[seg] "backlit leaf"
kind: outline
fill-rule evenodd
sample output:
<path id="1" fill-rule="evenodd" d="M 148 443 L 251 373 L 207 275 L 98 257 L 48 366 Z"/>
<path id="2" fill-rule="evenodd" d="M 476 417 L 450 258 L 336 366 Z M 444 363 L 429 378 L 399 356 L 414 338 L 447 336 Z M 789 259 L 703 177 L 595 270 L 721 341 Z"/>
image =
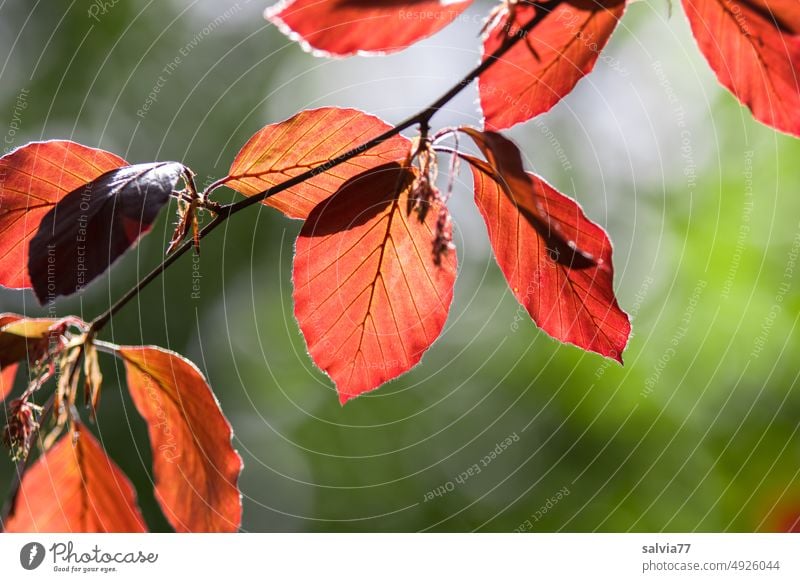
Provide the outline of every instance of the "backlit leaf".
<path id="1" fill-rule="evenodd" d="M 96 413 L 98 406 L 103 377 L 100 367 L 98 357 L 98 352 L 93 342 L 87 342 L 84 346 L 83 354 L 84 368 L 84 392 L 85 404 L 89 405 L 91 409 L 93 417 Z"/>
<path id="2" fill-rule="evenodd" d="M 683 4 L 697 42 L 719 81 L 750 109 L 756 119 L 778 130 L 800 137 L 800 3 L 796 0 L 683 0 Z"/>
<path id="3" fill-rule="evenodd" d="M 446 320 L 452 297 L 457 265 L 455 250 L 442 255 L 440 267 L 434 264 L 432 250 L 437 212 L 430 212 L 422 224 L 415 214 L 408 215 L 409 190 L 414 174 L 393 162 L 350 179 L 335 195 L 312 210 L 297 240 L 293 274 L 295 314 L 314 362 L 334 380 L 342 403 L 375 388 L 405 372 L 418 363 L 423 354 L 439 335 Z"/>
<path id="4" fill-rule="evenodd" d="M 30 241 L 29 271 L 34 290 L 41 303 L 49 302 L 59 295 L 69 295 L 81 289 L 104 271 L 142 236 L 149 231 L 160 210 L 168 201 L 184 171 L 184 165 L 177 163 L 167 162 L 127 166 L 110 171 L 64 196 L 42 219 L 38 232 Z"/>
<path id="5" fill-rule="evenodd" d="M 313 168 L 322 166 L 331 159 L 391 129 L 389 125 L 377 118 L 357 110 L 327 107 L 302 112 L 283 122 L 266 126 L 254 135 L 238 154 L 231 167 L 226 185 L 247 196 L 252 196 Z M 331 195 L 348 179 L 368 169 L 393 161 L 402 161 L 409 155 L 410 141 L 398 135 L 355 157 L 277 195 L 267 198 L 264 203 L 276 208 L 292 218 L 304 219 L 317 204 Z"/>
<path id="6" fill-rule="evenodd" d="M 47 347 L 41 345 L 47 338 L 51 330 L 63 324 L 65 320 L 61 320 L 49 318 L 27 318 L 15 314 L 5 313 L 0 315 L 0 367 L 4 368 L 10 365 L 36 355 Z"/>
<path id="7" fill-rule="evenodd" d="M 480 101 L 487 129 L 498 130 L 510 127 L 547 111 L 569 93 L 582 78 L 590 72 L 624 12 L 625 4 L 623 0 L 567 0 L 557 6 L 537 25 L 510 49 L 479 78 Z M 521 29 L 536 16 L 537 10 L 549 11 L 547 4 L 541 5 L 520 2 L 515 5 L 510 15 L 506 10 L 497 18 L 484 39 L 484 57 L 487 57 L 500 47 L 507 37 L 522 34 Z"/>
<path id="8" fill-rule="evenodd" d="M 488 164 L 472 162 L 476 202 L 484 218 L 496 259 L 514 295 L 540 328 L 556 339 L 622 362 L 622 353 L 627 343 L 631 329 L 628 317 L 619 307 L 613 289 L 612 246 L 604 230 L 589 220 L 576 202 L 560 193 L 538 176 L 524 171 L 519 151 L 513 143 L 496 133 L 465 129 L 487 158 Z"/>
<path id="9" fill-rule="evenodd" d="M 14 382 L 16 377 L 18 366 L 17 360 L 11 360 L 6 356 L 5 341 L 12 340 L 16 339 L 11 337 L 4 338 L 2 332 L 2 328 L 8 324 L 21 319 L 21 316 L 13 314 L 5 313 L 0 315 L 0 354 L 4 354 L 0 358 L 0 402 L 4 401 L 13 388 Z"/>
<path id="10" fill-rule="evenodd" d="M 28 271 L 28 249 L 30 241 L 38 230 L 43 217 L 65 196 L 108 171 L 126 165 L 125 160 L 109 152 L 84 146 L 68 141 L 47 141 L 28 144 L 0 158 L 0 285 L 17 289 L 32 287 Z M 47 254 L 40 258 L 46 262 Z"/>
<path id="11" fill-rule="evenodd" d="M 156 497 L 166 517 L 177 532 L 226 532 L 238 530 L 241 519 L 241 498 L 237 483 L 242 464 L 239 456 L 231 445 L 232 431 L 203 375 L 193 364 L 178 354 L 156 347 L 136 347 L 122 346 L 117 353 L 125 363 L 128 385 L 134 404 L 147 423 L 152 450 Z"/>
<path id="12" fill-rule="evenodd" d="M 13 388 L 19 364 L 15 363 L 4 366 L 0 370 L 0 402 L 4 401 Z"/>
<path id="13" fill-rule="evenodd" d="M 281 2 L 267 9 L 265 16 L 291 38 L 302 42 L 303 46 L 321 56 L 347 56 L 355 54 L 395 52 L 437 32 L 458 17 L 470 4 L 472 0 L 397 0 L 378 2 L 367 0 L 290 0 Z"/>
<path id="14" fill-rule="evenodd" d="M 102 447 L 88 429 L 76 423 L 75 444 L 69 434 L 61 439 L 26 471 L 11 515 L 6 524 L 6 532 L 48 533 L 55 532 L 77 533 L 100 532 L 144 532 L 146 528 L 136 501 L 135 491 L 124 473 L 105 453 Z"/>

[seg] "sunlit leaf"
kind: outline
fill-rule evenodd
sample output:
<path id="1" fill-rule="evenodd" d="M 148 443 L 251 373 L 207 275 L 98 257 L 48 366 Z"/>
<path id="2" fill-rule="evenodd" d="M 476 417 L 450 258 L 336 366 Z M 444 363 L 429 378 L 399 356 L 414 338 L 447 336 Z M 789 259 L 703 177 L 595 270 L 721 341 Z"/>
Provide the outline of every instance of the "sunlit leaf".
<path id="1" fill-rule="evenodd" d="M 405 372 L 418 363 L 423 354 L 439 335 L 446 320 L 452 297 L 457 265 L 455 250 L 443 255 L 440 267 L 435 265 L 431 250 L 435 234 L 436 212 L 430 212 L 424 222 L 407 213 L 412 172 L 395 163 L 376 168 L 351 179 L 332 197 L 314 208 L 297 239 L 293 273 L 295 314 L 314 362 L 334 380 L 342 403 L 375 388 Z"/>
<path id="2" fill-rule="evenodd" d="M 792 0 L 682 0 L 696 40 L 719 81 L 750 109 L 756 119 L 778 130 L 800 137 L 800 2 Z"/>
<path id="3" fill-rule="evenodd" d="M 347 56 L 355 54 L 396 52 L 435 33 L 449 24 L 467 8 L 472 1 L 414 0 L 393 0 L 389 2 L 378 2 L 367 0 L 332 0 L 328 1 L 310 0 L 285 0 L 266 10 L 265 16 L 291 38 L 300 41 L 306 49 L 322 56 Z"/>
<path id="4" fill-rule="evenodd" d="M 266 126 L 254 135 L 238 154 L 231 167 L 226 185 L 247 196 L 251 196 L 316 167 L 324 166 L 331 159 L 391 129 L 389 125 L 377 118 L 357 110 L 327 107 L 319 109 L 304 111 L 283 122 Z M 393 161 L 402 161 L 409 155 L 410 141 L 398 135 L 359 155 L 277 195 L 268 198 L 263 202 L 280 210 L 292 218 L 305 218 L 317 204 L 331 195 L 348 179 L 368 169 Z"/>
<path id="5" fill-rule="evenodd" d="M 8 345 L 14 343 L 15 337 L 4 337 L 2 330 L 4 326 L 20 319 L 22 317 L 14 314 L 4 313 L 0 315 L 0 354 L 4 354 L 0 358 L 0 402 L 4 401 L 13 388 L 18 368 L 17 360 L 10 359 L 6 354 Z"/>
<path id="6" fill-rule="evenodd" d="M 13 388 L 18 369 L 18 364 L 15 363 L 4 366 L 0 369 L 0 402 L 4 401 Z"/>
<path id="7" fill-rule="evenodd" d="M 108 171 L 126 165 L 125 160 L 108 152 L 67 141 L 33 142 L 0 158 L 0 285 L 18 289 L 32 287 L 28 271 L 29 242 L 38 230 L 43 217 L 65 196 Z M 40 257 L 46 266 L 47 254 Z"/>
<path id="8" fill-rule="evenodd" d="M 622 355 L 631 331 L 629 319 L 618 305 L 613 288 L 612 246 L 604 230 L 589 220 L 576 202 L 560 193 L 538 176 L 524 171 L 519 151 L 514 144 L 499 134 L 465 129 L 485 155 L 488 163 L 478 161 L 471 163 L 475 186 L 475 199 L 487 225 L 490 240 L 498 263 L 514 295 L 540 328 L 556 339 L 622 362 Z"/>
<path id="9" fill-rule="evenodd" d="M 567 0 L 557 6 L 537 25 L 479 77 L 480 100 L 486 128 L 493 130 L 505 129 L 549 110 L 574 88 L 577 83 L 590 72 L 624 12 L 625 4 L 623 0 Z M 506 10 L 500 14 L 484 39 L 484 57 L 488 57 L 503 44 L 508 37 L 523 34 L 521 30 L 540 11 L 551 11 L 547 4 L 516 3 L 510 15 Z"/>
<path id="10" fill-rule="evenodd" d="M 5 313 L 0 315 L 0 367 L 4 367 L 37 355 L 46 347 L 41 345 L 55 328 L 62 327 L 65 321 L 51 318 L 27 318 L 15 314 Z"/>
<path id="11" fill-rule="evenodd" d="M 93 342 L 87 342 L 84 347 L 83 353 L 84 369 L 84 390 L 85 404 L 90 405 L 93 417 L 98 407 L 103 377 L 100 368 L 97 350 Z"/>
<path id="12" fill-rule="evenodd" d="M 69 317 L 64 319 L 42 318 L 27 318 L 20 315 L 9 313 L 2 313 L 0 317 L 0 402 L 4 399 L 12 388 L 18 367 L 20 361 L 35 361 L 46 354 L 51 349 L 56 347 L 54 342 L 58 342 L 69 324 L 83 326 L 87 325 L 76 317 Z"/>
<path id="13" fill-rule="evenodd" d="M 147 423 L 152 450 L 156 497 L 166 517 L 175 530 L 181 532 L 224 532 L 237 530 L 241 520 L 241 498 L 237 483 L 242 464 L 239 456 L 231 445 L 232 431 L 203 375 L 193 364 L 178 354 L 156 347 L 138 347 L 122 346 L 117 353 L 125 363 L 128 385 L 134 404 Z"/>
<path id="14" fill-rule="evenodd" d="M 11 515 L 6 524 L 6 531 L 38 533 L 51 532 L 144 532 L 146 527 L 137 505 L 135 492 L 130 482 L 120 469 L 105 453 L 102 447 L 88 429 L 75 423 L 74 445 L 72 435 L 66 435 L 41 457 L 25 474 Z"/>

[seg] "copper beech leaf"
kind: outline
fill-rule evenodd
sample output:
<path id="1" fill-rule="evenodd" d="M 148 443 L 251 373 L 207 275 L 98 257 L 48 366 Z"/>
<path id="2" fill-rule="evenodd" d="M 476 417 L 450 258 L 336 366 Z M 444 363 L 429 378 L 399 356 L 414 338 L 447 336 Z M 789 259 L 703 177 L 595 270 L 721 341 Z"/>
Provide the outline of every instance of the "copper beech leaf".
<path id="1" fill-rule="evenodd" d="M 30 242 L 29 271 L 35 294 L 41 303 L 49 302 L 59 295 L 69 295 L 78 291 L 110 267 L 112 263 L 148 232 L 162 207 L 166 204 L 184 172 L 184 165 L 173 162 L 163 162 L 127 166 L 112 170 L 77 188 L 62 198 L 44 216 L 37 232 Z"/>
<path id="2" fill-rule="evenodd" d="M 265 204 L 276 208 L 292 218 L 304 219 L 318 203 L 330 196 L 348 179 L 368 169 L 393 161 L 402 161 L 409 155 L 410 141 L 397 134 L 373 148 L 338 166 L 325 170 L 325 164 L 337 156 L 391 129 L 389 125 L 378 118 L 354 109 L 326 108 L 304 111 L 282 122 L 266 126 L 254 135 L 236 156 L 225 182 L 227 186 L 247 196 L 255 195 L 292 177 L 320 166 L 324 171 L 300 184 L 264 200 Z"/>
<path id="3" fill-rule="evenodd" d="M 367 0 L 291 0 L 280 2 L 266 10 L 265 17 L 277 26 L 292 39 L 300 41 L 306 50 L 313 50 L 318 56 L 348 56 L 356 54 L 387 53 L 398 51 L 437 32 L 452 22 L 468 7 L 472 0 L 397 0 L 378 2 Z"/>
<path id="4" fill-rule="evenodd" d="M 64 319 L 42 318 L 27 318 L 20 315 L 9 313 L 2 313 L 0 317 L 0 368 L 5 368 L 23 360 L 43 354 L 47 348 L 48 338 L 51 331 L 57 333 L 59 328 L 64 328 L 68 322 L 82 322 L 77 318 L 72 317 Z"/>
<path id="5" fill-rule="evenodd" d="M 796 0 L 682 0 L 695 38 L 702 52 L 722 85 L 732 92 L 740 102 L 747 106 L 757 120 L 781 131 L 800 137 L 800 3 Z"/>
<path id="6" fill-rule="evenodd" d="M 5 326 L 18 320 L 22 319 L 22 316 L 8 313 L 0 314 L 0 402 L 4 401 L 13 388 L 18 368 L 18 359 L 13 359 L 8 348 L 17 343 L 17 338 L 12 334 L 5 335 L 2 331 Z"/>
<path id="7" fill-rule="evenodd" d="M 0 402 L 4 401 L 13 388 L 18 369 L 18 363 L 14 363 L 2 367 L 0 370 Z"/>
<path id="8" fill-rule="evenodd" d="M 414 213 L 408 215 L 409 189 L 415 174 L 399 164 L 393 163 L 376 168 L 350 179 L 330 198 L 315 208 L 309 216 L 297 240 L 293 272 L 295 313 L 312 359 L 335 381 L 341 403 L 375 388 L 405 372 L 415 365 L 441 332 L 451 303 L 457 266 L 455 250 L 442 255 L 440 267 L 434 264 L 432 249 L 437 212 L 430 212 L 422 224 Z"/>
<path id="9" fill-rule="evenodd" d="M 237 483 L 243 462 L 231 444 L 232 430 L 203 375 L 193 364 L 178 354 L 153 346 L 117 347 L 117 353 L 125 365 L 129 390 L 136 407 L 147 423 L 153 457 L 153 470 L 155 482 L 155 495 L 168 521 L 177 532 L 228 532 L 237 530 L 241 521 L 241 498 Z"/>
<path id="10" fill-rule="evenodd" d="M 32 287 L 28 272 L 29 254 L 29 243 L 38 230 L 43 217 L 66 195 L 107 172 L 127 164 L 123 159 L 111 153 L 68 141 L 32 142 L 0 158 L 0 285 L 17 289 Z M 37 258 L 46 264 L 47 254 Z"/>
<path id="11" fill-rule="evenodd" d="M 515 4 L 511 13 L 504 9 L 485 34 L 483 52 L 485 58 L 492 54 L 511 36 L 523 34 L 522 29 L 540 10 L 550 13 L 479 77 L 480 101 L 487 129 L 500 130 L 530 119 L 549 110 L 574 88 L 577 83 L 590 72 L 624 12 L 625 4 L 623 0 L 566 0 L 552 9 L 545 4 L 521 2 Z"/>
<path id="12" fill-rule="evenodd" d="M 558 192 L 541 178 L 524 170 L 519 150 L 512 142 L 498 134 L 465 128 L 488 161 L 470 159 L 474 181 L 476 202 L 485 221 L 496 259 L 515 297 L 526 309 L 537 326 L 556 339 L 622 362 L 622 354 L 629 338 L 631 327 L 628 317 L 618 305 L 613 288 L 612 246 L 604 230 L 589 220 L 576 202 Z"/>
<path id="13" fill-rule="evenodd" d="M 125 474 L 105 453 L 103 448 L 86 427 L 76 422 L 74 436 L 66 435 L 47 451 L 26 472 L 6 527 L 7 532 L 48 533 L 145 532 L 146 527 L 137 504 L 135 491 Z"/>

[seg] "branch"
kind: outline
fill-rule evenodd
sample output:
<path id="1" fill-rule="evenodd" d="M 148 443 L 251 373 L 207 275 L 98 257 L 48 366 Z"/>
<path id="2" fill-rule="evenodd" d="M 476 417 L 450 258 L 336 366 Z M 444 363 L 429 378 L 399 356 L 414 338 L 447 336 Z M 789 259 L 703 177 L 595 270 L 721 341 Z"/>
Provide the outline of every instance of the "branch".
<path id="1" fill-rule="evenodd" d="M 534 17 L 513 35 L 508 37 L 502 45 L 429 106 L 378 136 L 320 165 L 257 194 L 240 201 L 217 207 L 218 215 L 198 234 L 201 240 L 223 222 L 233 215 L 272 196 L 276 195 L 331 169 L 355 157 L 413 126 L 418 125 L 426 127 L 434 115 L 519 42 L 554 9 L 565 0 L 552 0 L 546 4 L 536 5 L 539 9 Z M 107 310 L 91 322 L 90 332 L 96 334 L 107 324 L 110 319 L 150 283 L 193 246 L 192 240 L 187 240 Z M 212 184 L 203 193 L 201 197 L 205 198 L 215 189 L 225 184 L 226 178 Z"/>
<path id="2" fill-rule="evenodd" d="M 380 135 L 323 164 L 248 198 L 225 205 L 211 204 L 207 197 L 212 191 L 226 183 L 226 178 L 214 182 L 200 195 L 206 202 L 206 208 L 215 213 L 213 220 L 200 231 L 199 238 L 204 238 L 226 220 L 242 210 L 289 189 L 355 157 L 417 124 L 423 132 L 428 130 L 430 121 L 437 112 L 496 62 L 520 41 L 554 9 L 565 0 L 551 0 L 537 6 L 538 10 L 535 16 L 513 36 L 509 36 L 502 45 L 429 106 Z M 112 317 L 193 246 L 193 239 L 186 240 L 171 254 L 105 311 L 92 321 L 87 334 L 93 337 L 108 324 Z M 18 495 L 22 479 L 28 467 L 31 454 L 18 462 L 0 518 L 0 532 L 4 531 L 7 520 L 12 511 Z M 53 394 L 48 401 L 45 410 L 41 416 L 39 426 L 43 425 L 52 411 L 54 399 Z M 33 439 L 41 440 L 40 427 Z"/>

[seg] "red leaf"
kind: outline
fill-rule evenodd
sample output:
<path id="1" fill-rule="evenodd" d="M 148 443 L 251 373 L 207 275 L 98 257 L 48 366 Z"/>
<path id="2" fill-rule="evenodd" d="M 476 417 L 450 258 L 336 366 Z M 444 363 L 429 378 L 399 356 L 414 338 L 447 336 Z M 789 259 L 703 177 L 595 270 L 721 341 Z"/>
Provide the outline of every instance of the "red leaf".
<path id="1" fill-rule="evenodd" d="M 18 367 L 17 361 L 8 359 L 6 347 L 6 342 L 12 343 L 15 338 L 13 336 L 9 337 L 2 333 L 2 328 L 11 323 L 19 320 L 22 317 L 14 314 L 4 313 L 0 315 L 0 355 L 0 388 L 0 402 L 4 401 L 13 388 L 14 382 Z"/>
<path id="2" fill-rule="evenodd" d="M 6 532 L 52 533 L 59 532 L 77 533 L 110 532 L 145 532 L 146 527 L 137 505 L 135 491 L 124 473 L 105 453 L 101 445 L 85 427 L 76 424 L 75 445 L 69 435 L 61 439 L 36 462 L 25 474 L 11 515 L 6 524 Z"/>
<path id="3" fill-rule="evenodd" d="M 225 181 L 228 186 L 247 196 L 252 196 L 313 168 L 322 166 L 331 159 L 391 129 L 389 125 L 377 118 L 357 110 L 327 107 L 302 112 L 283 122 L 266 126 L 254 135 L 238 154 Z M 332 194 L 348 179 L 368 169 L 393 161 L 403 161 L 410 151 L 410 140 L 397 135 L 352 159 L 283 192 L 264 200 L 265 204 L 275 207 L 292 218 L 305 219 L 314 207 Z"/>
<path id="4" fill-rule="evenodd" d="M 18 364 L 10 364 L 3 367 L 0 372 L 0 402 L 3 402 L 10 392 L 12 391 L 18 369 Z"/>
<path id="5" fill-rule="evenodd" d="M 439 31 L 458 17 L 470 4 L 471 0 L 446 2 L 439 0 L 396 0 L 389 2 L 378 2 L 367 0 L 291 0 L 281 2 L 266 10 L 265 16 L 292 39 L 300 41 L 306 50 L 313 50 L 318 56 L 348 56 L 356 54 L 387 53 L 401 50 Z"/>
<path id="6" fill-rule="evenodd" d="M 800 3 L 796 0 L 682 0 L 694 35 L 700 48 L 720 82 L 751 110 L 756 119 L 778 130 L 800 137 Z"/>
<path id="7" fill-rule="evenodd" d="M 587 218 L 577 203 L 558 192 L 538 176 L 524 171 L 519 151 L 514 144 L 499 134 L 465 129 L 487 158 L 488 164 L 471 159 L 475 188 L 475 199 L 486 223 L 496 258 L 514 294 L 540 328 L 556 339 L 622 362 L 622 353 L 627 343 L 631 329 L 628 317 L 619 307 L 613 289 L 612 246 L 604 230 Z"/>
<path id="8" fill-rule="evenodd" d="M 574 88 L 577 83 L 592 70 L 599 55 L 609 39 L 625 9 L 624 0 L 567 0 L 559 5 L 509 50 L 479 78 L 480 100 L 487 128 L 494 130 L 504 129 L 525 121 L 549 110 Z M 517 3 L 510 17 L 507 11 L 503 11 L 489 30 L 484 40 L 484 57 L 487 57 L 500 47 L 507 37 L 522 33 L 520 29 L 530 22 L 538 10 L 551 10 L 545 5 Z"/>
<path id="9" fill-rule="evenodd" d="M 168 201 L 184 171 L 184 165 L 173 162 L 132 165 L 112 170 L 68 193 L 43 217 L 38 232 L 30 241 L 29 272 L 35 293 L 41 304 L 54 300 L 59 295 L 69 295 L 78 291 L 106 270 L 117 259 L 149 231 L 160 210 Z"/>
<path id="10" fill-rule="evenodd" d="M 432 250 L 437 212 L 429 212 L 424 224 L 413 215 L 407 215 L 412 172 L 392 163 L 369 171 L 350 180 L 332 197 L 315 208 L 308 218 L 297 240 L 293 274 L 295 314 L 314 362 L 335 381 L 341 403 L 375 388 L 405 372 L 418 363 L 423 354 L 439 335 L 446 320 L 452 297 L 457 265 L 455 251 L 442 255 L 441 266 L 434 265 Z"/>
<path id="11" fill-rule="evenodd" d="M 241 519 L 241 498 L 237 483 L 242 463 L 231 443 L 232 431 L 216 399 L 201 373 L 193 364 L 178 354 L 156 347 L 134 347 L 122 346 L 117 352 L 125 364 L 129 389 L 135 406 L 147 422 L 153 455 L 153 468 L 155 479 L 155 494 L 167 519 L 177 532 L 225 532 L 238 530 Z"/>
<path id="12" fill-rule="evenodd" d="M 23 317 L 14 314 L 4 313 L 0 315 L 0 355 L 0 387 L 0 402 L 3 402 L 13 388 L 14 382 L 16 377 L 18 366 L 16 360 L 8 361 L 6 354 L 6 342 L 15 338 L 2 335 L 2 328 L 11 323 L 17 321 Z"/>
<path id="13" fill-rule="evenodd" d="M 39 355 L 38 352 L 43 351 L 47 348 L 46 340 L 51 330 L 62 324 L 65 320 L 46 318 L 29 318 L 9 313 L 0 314 L 0 367 L 4 368 L 22 360 L 27 360 L 31 356 Z M 68 318 L 74 321 L 80 321 L 76 318 Z"/>
<path id="14" fill-rule="evenodd" d="M 43 217 L 66 195 L 110 170 L 126 165 L 124 160 L 113 154 L 67 141 L 33 142 L 0 158 L 0 285 L 17 289 L 27 288 L 31 286 L 28 270 L 28 246 L 31 239 L 38 230 Z"/>

